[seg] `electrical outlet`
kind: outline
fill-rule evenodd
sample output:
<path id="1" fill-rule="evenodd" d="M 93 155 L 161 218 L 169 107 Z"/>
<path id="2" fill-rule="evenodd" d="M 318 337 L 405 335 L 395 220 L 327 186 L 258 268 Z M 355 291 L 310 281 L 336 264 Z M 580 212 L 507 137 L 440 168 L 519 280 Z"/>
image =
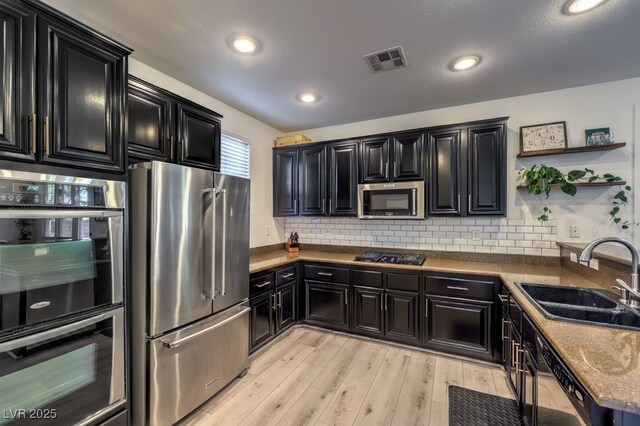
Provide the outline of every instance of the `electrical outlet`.
<path id="1" fill-rule="evenodd" d="M 570 228 L 570 237 L 573 238 L 580 238 L 580 226 L 578 225 L 571 225 Z"/>
<path id="2" fill-rule="evenodd" d="M 572 252 L 570 252 L 570 260 L 575 263 L 577 263 L 578 259 L 578 257 L 576 253 Z"/>
<path id="3" fill-rule="evenodd" d="M 271 234 L 271 232 L 270 225 L 266 225 L 266 236 L 270 236 Z"/>
<path id="4" fill-rule="evenodd" d="M 589 265 L 592 269 L 597 270 L 599 270 L 599 263 L 598 259 L 591 259 L 589 263 Z"/>
<path id="5" fill-rule="evenodd" d="M 472 240 L 478 241 L 479 239 L 480 241 L 480 232 L 478 230 L 474 230 L 473 232 L 472 230 Z"/>

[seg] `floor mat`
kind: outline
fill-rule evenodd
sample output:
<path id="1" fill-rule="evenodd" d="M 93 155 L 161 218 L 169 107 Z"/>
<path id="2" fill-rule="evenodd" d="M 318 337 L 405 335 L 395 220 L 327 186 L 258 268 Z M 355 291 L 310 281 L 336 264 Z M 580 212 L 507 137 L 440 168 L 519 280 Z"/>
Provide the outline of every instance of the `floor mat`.
<path id="1" fill-rule="evenodd" d="M 517 406 L 514 400 L 484 393 L 452 385 L 448 386 L 449 394 L 449 426 L 456 426 L 480 425 L 503 426 L 523 426 L 523 422 L 521 417 L 518 412 Z"/>

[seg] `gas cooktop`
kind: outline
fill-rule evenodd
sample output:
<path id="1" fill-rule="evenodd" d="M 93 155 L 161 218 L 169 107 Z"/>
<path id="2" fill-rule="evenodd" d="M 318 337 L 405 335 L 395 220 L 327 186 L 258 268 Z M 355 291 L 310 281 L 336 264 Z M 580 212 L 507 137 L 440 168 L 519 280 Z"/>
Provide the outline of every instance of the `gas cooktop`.
<path id="1" fill-rule="evenodd" d="M 374 252 L 366 252 L 356 256 L 355 261 L 380 263 L 395 264 L 418 265 L 422 265 L 425 260 L 424 256 L 417 254 L 386 253 Z"/>

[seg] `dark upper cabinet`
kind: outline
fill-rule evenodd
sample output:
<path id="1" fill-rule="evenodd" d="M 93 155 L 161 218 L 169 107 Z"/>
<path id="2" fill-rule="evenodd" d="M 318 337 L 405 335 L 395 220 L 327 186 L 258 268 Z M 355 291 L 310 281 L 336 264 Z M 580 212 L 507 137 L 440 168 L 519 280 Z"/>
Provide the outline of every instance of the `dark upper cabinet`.
<path id="1" fill-rule="evenodd" d="M 460 130 L 448 130 L 428 134 L 429 156 L 429 169 L 430 173 L 428 187 L 428 215 L 442 214 L 453 215 L 463 215 L 465 210 L 465 204 L 461 193 L 464 180 L 462 177 L 466 164 L 463 160 Z"/>
<path id="2" fill-rule="evenodd" d="M 328 195 L 329 203 L 328 214 L 332 216 L 353 216 L 357 215 L 357 195 L 358 173 L 358 142 L 354 142 L 334 144 L 328 145 L 327 149 L 329 158 L 328 163 Z"/>
<path id="3" fill-rule="evenodd" d="M 326 215 L 326 148 L 323 146 L 311 146 L 306 148 L 300 148 L 299 153 L 299 194 L 298 198 L 300 203 L 299 212 L 302 215 Z"/>
<path id="4" fill-rule="evenodd" d="M 393 151 L 392 176 L 394 181 L 413 180 L 420 180 L 425 179 L 423 153 L 424 137 L 422 133 L 410 133 L 412 134 L 398 135 L 393 138 Z"/>
<path id="5" fill-rule="evenodd" d="M 0 101 L 0 158 L 9 160 L 34 161 L 37 150 L 37 121 L 35 99 L 35 52 L 35 14 L 24 9 L 17 5 L 2 2 L 0 6 L 0 46 L 3 46 L 3 60 L 0 65 L 3 78 L 0 80 L 2 97 Z"/>
<path id="6" fill-rule="evenodd" d="M 361 181 L 365 183 L 374 182 L 383 182 L 389 180 L 390 144 L 390 139 L 386 137 L 364 140 L 362 142 Z"/>
<path id="7" fill-rule="evenodd" d="M 187 105 L 182 103 L 178 103 L 176 112 L 177 128 L 176 136 L 177 140 L 177 161 L 179 164 L 204 168 L 215 170 L 219 170 L 220 160 L 221 127 L 220 118 L 217 114 L 194 105 Z"/>
<path id="8" fill-rule="evenodd" d="M 171 99 L 168 95 L 137 79 L 130 77 L 128 93 L 128 148 L 129 156 L 137 159 L 171 161 L 173 155 L 172 110 L 173 104 Z"/>
<path id="9" fill-rule="evenodd" d="M 385 294 L 382 289 L 377 289 L 355 286 L 353 288 L 353 296 L 352 331 L 380 336 L 384 335 L 384 298 Z"/>
<path id="10" fill-rule="evenodd" d="M 274 190 L 273 201 L 273 215 L 277 217 L 280 216 L 294 216 L 298 214 L 298 148 L 282 149 L 273 150 L 273 186 Z"/>
<path id="11" fill-rule="evenodd" d="M 125 110 L 127 90 L 127 53 L 102 41 L 87 36 L 85 32 L 76 29 L 56 19 L 41 14 L 38 18 L 39 110 L 38 122 L 42 133 L 43 152 L 41 158 L 44 163 L 67 166 L 74 166 L 112 172 L 125 172 Z"/>
<path id="12" fill-rule="evenodd" d="M 504 124 L 468 129 L 468 147 L 469 155 L 468 178 L 468 215 L 487 215 L 506 214 L 506 171 L 505 162 L 506 152 L 505 133 L 506 129 Z"/>

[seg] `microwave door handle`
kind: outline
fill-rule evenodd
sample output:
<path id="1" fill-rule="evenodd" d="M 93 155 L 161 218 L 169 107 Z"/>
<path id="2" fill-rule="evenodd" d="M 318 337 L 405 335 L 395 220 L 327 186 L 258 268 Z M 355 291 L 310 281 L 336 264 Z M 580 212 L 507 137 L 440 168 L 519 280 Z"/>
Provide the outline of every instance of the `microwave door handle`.
<path id="1" fill-rule="evenodd" d="M 417 189 L 413 189 L 412 192 L 413 203 L 412 204 L 412 215 L 415 216 L 417 215 Z"/>
<path id="2" fill-rule="evenodd" d="M 45 331 L 6 342 L 0 344 L 0 353 L 2 353 L 55 338 L 81 329 L 112 317 L 123 310 L 122 308 L 117 308 L 119 309 L 104 313 L 76 322 Z"/>

